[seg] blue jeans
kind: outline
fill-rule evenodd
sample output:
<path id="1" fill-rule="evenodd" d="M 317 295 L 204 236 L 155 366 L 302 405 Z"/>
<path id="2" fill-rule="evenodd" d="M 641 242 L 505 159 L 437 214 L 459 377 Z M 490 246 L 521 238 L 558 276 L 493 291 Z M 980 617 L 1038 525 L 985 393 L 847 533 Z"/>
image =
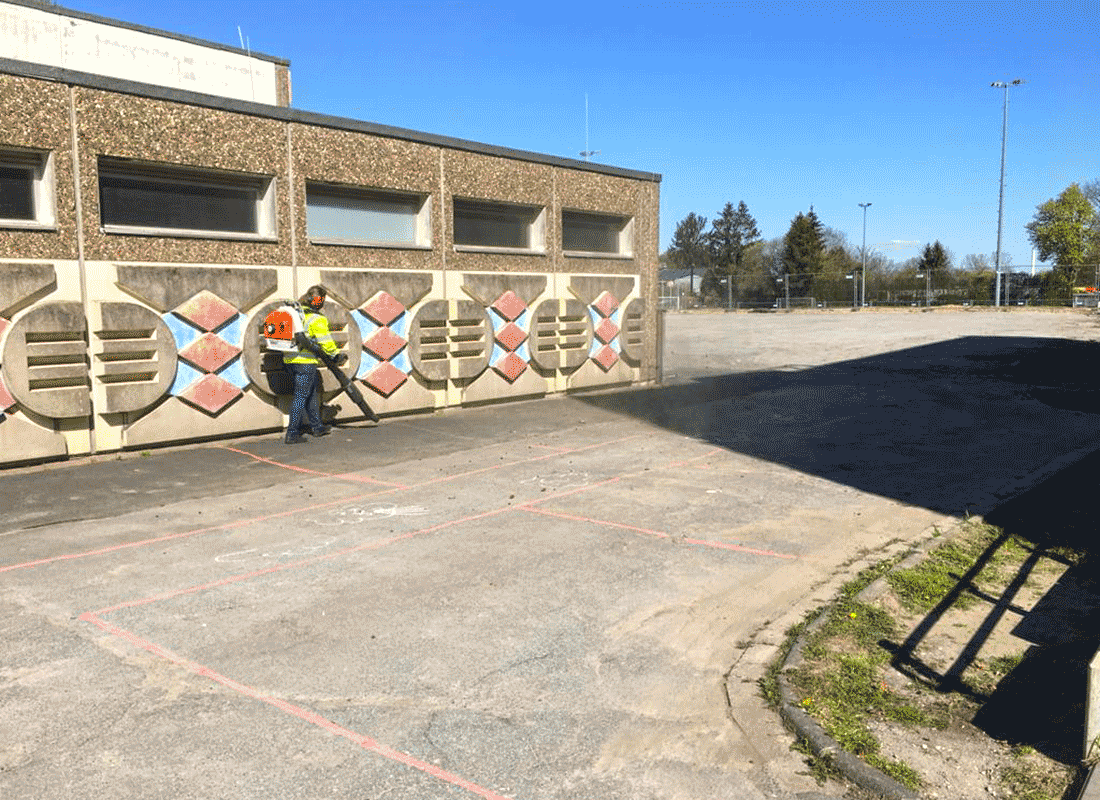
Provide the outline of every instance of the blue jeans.
<path id="1" fill-rule="evenodd" d="M 303 414 L 307 417 L 310 428 L 314 430 L 322 427 L 320 414 L 321 377 L 316 365 L 307 363 L 284 364 L 293 379 L 294 392 L 286 436 L 291 437 L 300 435 Z"/>

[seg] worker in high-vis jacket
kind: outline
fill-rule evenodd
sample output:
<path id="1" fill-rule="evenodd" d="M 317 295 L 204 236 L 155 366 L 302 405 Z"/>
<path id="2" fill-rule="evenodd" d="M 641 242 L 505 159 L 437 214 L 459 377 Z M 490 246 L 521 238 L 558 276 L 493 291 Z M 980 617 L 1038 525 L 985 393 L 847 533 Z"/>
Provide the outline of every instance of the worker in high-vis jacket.
<path id="1" fill-rule="evenodd" d="M 294 393 L 285 440 L 286 444 L 295 444 L 307 441 L 302 432 L 303 415 L 307 418 L 311 435 L 317 437 L 326 436 L 332 429 L 321 421 L 320 410 L 322 386 L 318 356 L 303 342 L 295 342 L 295 349 L 283 353 L 283 363 L 293 379 Z M 317 347 L 333 358 L 337 366 L 347 361 L 347 356 L 341 353 L 331 334 L 327 319 L 321 312 L 327 297 L 327 292 L 322 286 L 316 285 L 309 288 L 299 301 L 303 317 L 304 335 Z"/>

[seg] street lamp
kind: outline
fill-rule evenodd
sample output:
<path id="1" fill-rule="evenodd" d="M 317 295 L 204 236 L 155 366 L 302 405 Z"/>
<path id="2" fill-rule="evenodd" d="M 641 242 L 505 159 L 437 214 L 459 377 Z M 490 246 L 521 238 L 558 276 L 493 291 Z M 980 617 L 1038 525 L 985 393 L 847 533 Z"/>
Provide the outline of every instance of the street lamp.
<path id="1" fill-rule="evenodd" d="M 858 203 L 863 209 L 863 236 L 862 259 L 862 268 L 861 272 L 862 282 L 861 307 L 866 305 L 866 216 L 867 208 L 873 204 L 869 202 L 867 203 Z"/>
<path id="2" fill-rule="evenodd" d="M 1002 88 L 1004 92 L 1002 140 L 999 206 L 997 240 L 995 259 L 996 287 L 995 305 L 1000 307 L 1001 289 L 1001 249 L 1003 218 L 1003 205 L 1007 127 L 1009 96 L 1009 86 L 1017 86 L 1025 82 L 1021 79 L 1015 79 L 1010 82 L 996 81 L 990 84 L 994 88 Z"/>

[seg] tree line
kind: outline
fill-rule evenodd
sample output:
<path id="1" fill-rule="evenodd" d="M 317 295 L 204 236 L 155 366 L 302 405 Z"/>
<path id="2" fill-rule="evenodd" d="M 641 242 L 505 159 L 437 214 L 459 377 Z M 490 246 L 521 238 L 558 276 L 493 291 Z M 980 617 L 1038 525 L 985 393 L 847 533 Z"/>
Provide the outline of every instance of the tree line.
<path id="1" fill-rule="evenodd" d="M 834 305 L 849 303 L 900 304 L 995 303 L 997 254 L 969 254 L 957 262 L 953 253 L 939 241 L 924 245 L 920 255 L 900 262 L 886 258 L 882 253 L 849 244 L 844 233 L 824 225 L 811 205 L 807 213 L 798 212 L 785 235 L 766 241 L 743 199 L 735 208 L 730 202 L 711 220 L 692 212 L 677 224 L 671 244 L 661 256 L 661 266 L 687 271 L 691 287 L 699 286 L 696 299 L 706 305 L 737 307 L 780 303 Z M 1008 255 L 1001 252 L 1002 302 L 1067 304 L 1076 289 L 1100 283 L 1100 184 L 1100 179 L 1072 185 L 1057 197 L 1040 204 L 1026 230 L 1042 261 L 1053 261 L 1053 269 L 1034 276 L 1010 263 Z"/>

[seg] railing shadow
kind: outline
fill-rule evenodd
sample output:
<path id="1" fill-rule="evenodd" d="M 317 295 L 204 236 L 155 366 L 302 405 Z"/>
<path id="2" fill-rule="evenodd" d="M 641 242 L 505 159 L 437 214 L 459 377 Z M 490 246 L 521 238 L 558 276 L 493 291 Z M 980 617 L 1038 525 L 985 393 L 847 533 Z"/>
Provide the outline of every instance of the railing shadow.
<path id="1" fill-rule="evenodd" d="M 973 723 L 998 739 L 1026 745 L 1067 764 L 1078 764 L 1082 754 L 1086 664 L 1100 643 L 1100 589 L 1087 573 L 1100 559 L 1093 505 L 1100 465 L 1100 437 L 1094 429 L 1100 401 L 1093 377 L 1100 368 L 1100 346 L 1087 342 L 1021 337 L 964 337 L 959 339 L 823 366 L 711 375 L 680 384 L 581 398 L 585 401 L 757 458 L 764 459 L 864 491 L 949 514 L 977 513 L 1004 532 L 901 644 L 889 645 L 896 667 L 944 691 L 961 692 L 982 705 Z M 962 593 L 978 594 L 990 607 L 948 669 L 939 671 L 917 658 L 916 650 Z M 963 677 L 996 626 L 1008 614 L 1022 618 L 1014 633 L 1032 644 L 1027 657 L 988 695 L 973 691 Z M 999 596 L 984 595 L 975 585 L 976 576 L 1013 534 L 1031 543 L 1028 557 Z M 1033 609 L 1023 608 L 1019 596 L 1030 575 L 1043 559 L 1072 560 L 1081 560 Z M 1065 464 L 1055 475 L 1041 479 L 1050 464 Z"/>
<path id="2" fill-rule="evenodd" d="M 1100 450 L 1061 470 L 986 515 L 985 520 L 1003 531 L 900 645 L 884 642 L 895 668 L 946 693 L 960 693 L 981 704 L 972 721 L 974 725 L 996 739 L 1016 745 L 1026 745 L 1066 765 L 1078 765 L 1083 757 L 1088 663 L 1100 645 L 1100 579 L 1094 574 L 1100 553 L 1095 523 L 1090 520 L 1100 459 Z M 941 673 L 916 656 L 916 649 L 964 592 L 975 595 L 989 604 L 989 611 L 951 666 Z M 1006 612 L 1021 617 L 1012 634 L 1031 644 L 1021 662 L 988 693 L 976 691 L 961 678 Z M 976 577 L 1014 534 L 1030 544 L 1030 553 L 999 596 L 990 596 L 975 587 Z M 1067 570 L 1030 610 L 1015 604 L 1020 591 L 1037 565 L 1044 558 L 1060 562 Z"/>

